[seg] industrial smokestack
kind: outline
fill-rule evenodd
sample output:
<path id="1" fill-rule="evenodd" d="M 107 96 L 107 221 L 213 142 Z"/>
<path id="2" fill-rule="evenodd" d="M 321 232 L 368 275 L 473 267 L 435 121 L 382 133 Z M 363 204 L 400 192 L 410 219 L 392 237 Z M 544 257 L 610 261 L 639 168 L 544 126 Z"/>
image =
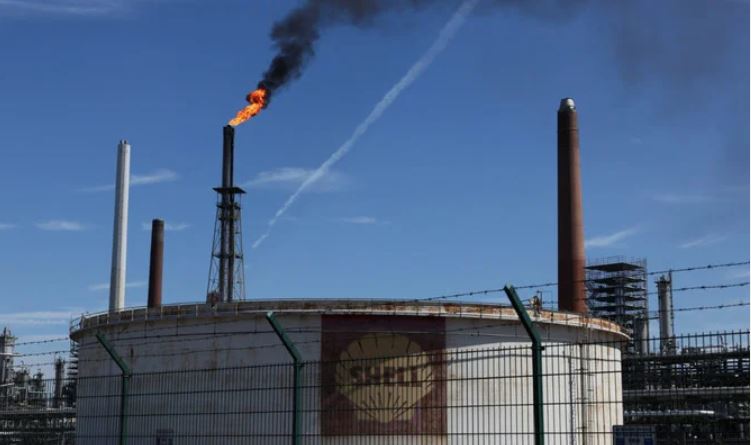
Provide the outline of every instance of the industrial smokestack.
<path id="1" fill-rule="evenodd" d="M 128 208 L 129 181 L 130 175 L 130 151 L 131 147 L 125 140 L 121 140 L 118 146 L 118 154 L 116 180 L 113 240 L 109 308 L 110 312 L 121 311 L 124 307 L 125 288 Z"/>
<path id="2" fill-rule="evenodd" d="M 234 186 L 233 179 L 234 135 L 235 131 L 233 126 L 229 125 L 223 126 L 223 153 L 222 176 L 222 187 L 226 188 L 230 188 Z"/>
<path id="3" fill-rule="evenodd" d="M 152 220 L 151 241 L 149 279 L 148 298 L 147 306 L 149 309 L 158 308 L 162 305 L 162 288 L 163 266 L 164 234 L 164 221 L 159 219 Z"/>
<path id="4" fill-rule="evenodd" d="M 663 276 L 657 281 L 659 316 L 660 342 L 660 350 L 664 353 L 670 353 L 675 352 L 674 327 L 674 315 L 672 299 L 672 274 L 669 274 L 667 278 Z"/>
<path id="5" fill-rule="evenodd" d="M 634 318 L 633 323 L 633 343 L 635 350 L 638 354 L 644 355 L 649 354 L 650 350 L 649 337 L 649 319 L 646 309 L 643 314 L 639 317 Z"/>
<path id="6" fill-rule="evenodd" d="M 246 192 L 240 188 L 234 185 L 234 142 L 235 130 L 233 126 L 227 125 L 223 129 L 222 185 L 213 189 L 219 194 L 219 200 L 217 204 L 217 219 L 212 247 L 212 258 L 209 271 L 209 280 L 207 292 L 207 303 L 214 305 L 219 302 L 231 302 L 236 298 L 243 299 L 244 293 L 243 258 L 240 232 L 241 228 L 240 219 L 240 199 L 235 197 Z"/>
<path id="7" fill-rule="evenodd" d="M 3 385 L 12 381 L 14 368 L 15 344 L 16 337 L 13 336 L 9 328 L 6 325 L 0 333 L 0 385 Z"/>
<path id="8" fill-rule="evenodd" d="M 578 118 L 574 100 L 569 97 L 561 100 L 557 116 L 558 150 L 558 302 L 559 310 L 581 313 L 587 313 L 585 287 L 585 262 L 580 165 Z"/>
<path id="9" fill-rule="evenodd" d="M 222 301 L 229 302 L 233 300 L 234 282 L 235 234 L 234 195 L 231 191 L 234 187 L 233 175 L 234 169 L 234 127 L 227 125 L 223 129 L 222 197 L 221 208 L 222 217 L 221 221 L 219 275 L 219 293 Z"/>
<path id="10" fill-rule="evenodd" d="M 61 357 L 57 357 L 54 363 L 54 389 L 53 408 L 60 408 L 62 405 L 62 393 L 64 376 L 65 368 L 65 361 Z"/>

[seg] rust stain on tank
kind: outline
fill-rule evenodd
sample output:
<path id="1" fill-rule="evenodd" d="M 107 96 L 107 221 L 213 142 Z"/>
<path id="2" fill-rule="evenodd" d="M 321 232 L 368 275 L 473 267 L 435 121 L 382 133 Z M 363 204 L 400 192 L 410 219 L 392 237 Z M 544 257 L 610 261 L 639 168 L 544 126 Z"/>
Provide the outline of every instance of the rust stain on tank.
<path id="1" fill-rule="evenodd" d="M 512 308 L 495 304 L 405 301 L 343 300 L 301 300 L 261 300 L 220 303 L 214 306 L 203 304 L 173 305 L 163 305 L 159 313 L 150 312 L 144 308 L 138 308 L 115 314 L 103 313 L 82 316 L 79 324 L 72 326 L 71 335 L 74 340 L 84 331 L 91 329 L 113 329 L 147 321 L 156 324 L 169 323 L 210 318 L 218 322 L 257 317 L 261 316 L 271 310 L 281 313 L 318 315 L 325 314 L 361 314 L 387 316 L 462 317 L 462 318 L 496 320 L 506 322 L 518 322 L 517 317 Z M 590 317 L 585 314 L 542 310 L 539 314 L 531 314 L 534 321 L 541 324 L 556 324 L 582 328 L 591 328 L 623 335 L 622 329 L 617 325 L 606 320 Z M 144 326 L 147 331 L 150 327 Z"/>

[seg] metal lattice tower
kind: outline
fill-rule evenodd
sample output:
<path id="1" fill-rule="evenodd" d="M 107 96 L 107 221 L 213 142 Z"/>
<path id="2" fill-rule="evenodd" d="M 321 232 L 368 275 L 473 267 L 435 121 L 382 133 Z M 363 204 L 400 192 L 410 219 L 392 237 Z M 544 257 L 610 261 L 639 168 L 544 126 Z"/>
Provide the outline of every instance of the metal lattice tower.
<path id="1" fill-rule="evenodd" d="M 244 271 L 243 252 L 241 230 L 241 195 L 245 193 L 241 188 L 235 187 L 233 181 L 234 127 L 228 125 L 223 128 L 223 157 L 222 186 L 214 188 L 217 193 L 217 209 L 207 292 L 207 303 L 228 302 L 245 299 Z"/>
<path id="2" fill-rule="evenodd" d="M 586 280 L 588 292 L 588 303 L 590 314 L 596 317 L 607 319 L 621 325 L 634 340 L 634 347 L 637 352 L 647 353 L 649 348 L 646 340 L 649 336 L 648 325 L 647 274 L 647 266 L 646 259 L 628 259 L 621 257 L 614 257 L 590 261 L 586 268 Z"/>

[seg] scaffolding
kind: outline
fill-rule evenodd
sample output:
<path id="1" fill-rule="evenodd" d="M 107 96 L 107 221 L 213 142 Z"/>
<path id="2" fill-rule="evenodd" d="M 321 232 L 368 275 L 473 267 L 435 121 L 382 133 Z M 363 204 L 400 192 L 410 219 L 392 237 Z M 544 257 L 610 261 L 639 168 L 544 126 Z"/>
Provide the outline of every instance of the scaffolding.
<path id="1" fill-rule="evenodd" d="M 647 263 L 645 258 L 635 259 L 620 257 L 610 257 L 590 261 L 586 267 L 586 279 L 588 294 L 588 304 L 591 315 L 612 321 L 622 326 L 633 339 L 632 352 L 643 353 L 649 353 L 649 344 L 645 339 L 649 338 L 648 319 L 647 281 Z"/>

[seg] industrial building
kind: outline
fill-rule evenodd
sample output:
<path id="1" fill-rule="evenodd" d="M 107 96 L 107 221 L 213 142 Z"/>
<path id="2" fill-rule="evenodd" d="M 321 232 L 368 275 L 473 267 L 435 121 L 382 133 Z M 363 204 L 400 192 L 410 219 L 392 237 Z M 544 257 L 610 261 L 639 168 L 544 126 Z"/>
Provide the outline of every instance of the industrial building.
<path id="1" fill-rule="evenodd" d="M 75 424 L 75 388 L 65 377 L 65 361 L 59 357 L 54 360 L 54 379 L 46 379 L 41 370 L 33 374 L 27 367 L 17 366 L 14 362 L 16 339 L 6 326 L 0 334 L 0 444 L 53 444 L 64 445 L 72 443 Z"/>
<path id="2" fill-rule="evenodd" d="M 646 269 L 643 261 L 617 262 L 623 266 L 615 267 L 628 278 L 622 281 L 632 287 L 614 293 L 618 295 L 632 295 L 636 297 L 621 300 L 624 306 L 619 314 L 631 312 L 632 320 L 637 321 L 632 343 L 633 347 L 627 348 L 623 357 L 623 378 L 625 419 L 627 423 L 654 427 L 658 442 L 668 444 L 707 443 L 744 444 L 749 442 L 749 333 L 740 332 L 676 336 L 674 330 L 673 279 L 671 274 L 660 276 L 656 283 L 658 302 L 657 317 L 649 317 L 646 304 Z M 645 331 L 650 319 L 658 320 L 659 336 L 649 340 Z"/>
<path id="3" fill-rule="evenodd" d="M 674 313 L 672 293 L 673 279 L 670 273 L 659 277 L 656 281 L 658 307 L 656 317 L 651 317 L 648 306 L 646 259 L 633 259 L 614 257 L 589 261 L 586 270 L 590 314 L 615 322 L 632 338 L 623 352 L 623 376 L 625 421 L 629 424 L 653 428 L 658 442 L 668 444 L 701 443 L 748 443 L 749 401 L 749 364 L 748 333 L 712 334 L 676 337 L 674 330 Z M 659 335 L 650 339 L 649 322 L 654 319 L 658 321 Z"/>
<path id="4" fill-rule="evenodd" d="M 234 184 L 234 127 L 223 128 L 221 187 L 217 187 L 216 219 L 206 292 L 197 303 L 162 304 L 164 221 L 152 221 L 148 297 L 144 308 L 139 301 L 127 308 L 125 290 L 130 144 L 122 140 L 118 147 L 109 310 L 77 318 L 70 327 L 71 353 L 67 363 L 57 359 L 53 380 L 14 366 L 14 337 L 6 329 L 0 339 L 0 444 L 48 443 L 67 444 L 259 444 L 383 444 L 536 444 L 540 427 L 548 444 L 612 444 L 616 433 L 629 428 L 647 431 L 660 444 L 748 443 L 749 353 L 747 332 L 699 336 L 675 336 L 671 274 L 657 279 L 659 340 L 649 338 L 648 273 L 645 259 L 609 258 L 586 262 L 579 162 L 578 116 L 573 99 L 565 98 L 558 109 L 558 310 L 546 310 L 534 303 L 529 313 L 543 343 L 540 388 L 535 385 L 530 337 L 516 311 L 502 305 L 421 300 L 312 299 L 270 300 L 245 299 L 240 197 L 245 192 Z M 539 388 L 544 396 L 542 404 L 534 403 Z"/>

